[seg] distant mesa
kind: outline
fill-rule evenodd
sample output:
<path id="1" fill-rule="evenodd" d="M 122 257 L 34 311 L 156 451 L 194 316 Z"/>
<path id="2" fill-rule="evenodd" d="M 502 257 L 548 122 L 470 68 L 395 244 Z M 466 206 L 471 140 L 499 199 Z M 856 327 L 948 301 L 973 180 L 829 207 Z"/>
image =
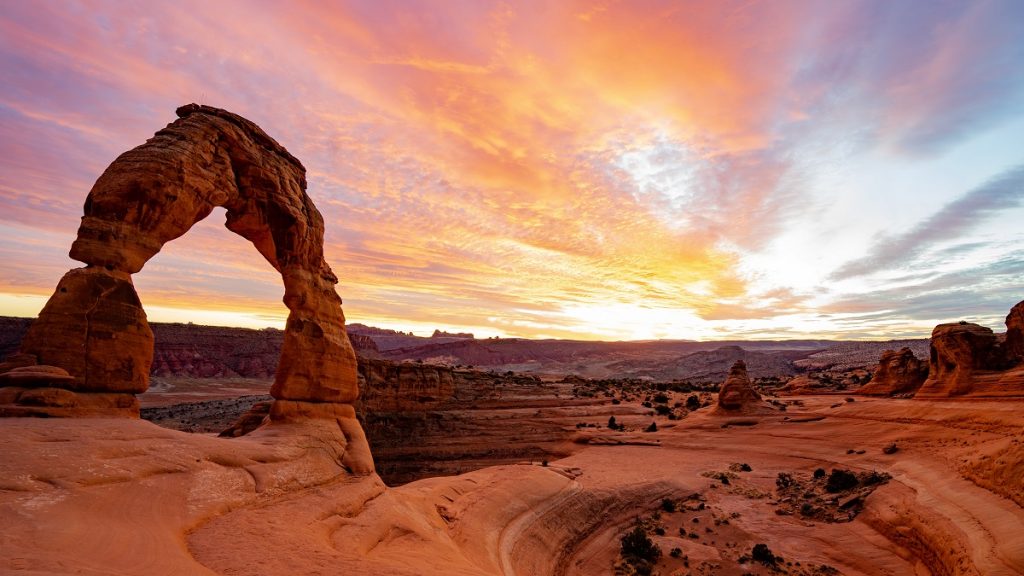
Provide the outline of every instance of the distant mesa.
<path id="1" fill-rule="evenodd" d="M 437 329 L 436 328 L 430 338 L 447 338 L 470 339 L 475 339 L 474 334 L 465 332 L 451 333 Z"/>
<path id="2" fill-rule="evenodd" d="M 338 280 L 323 257 L 324 221 L 306 191 L 305 169 L 298 160 L 250 120 L 217 108 L 192 104 L 177 109 L 178 119 L 143 144 L 119 156 L 97 180 L 85 201 L 84 216 L 69 255 L 87 266 L 68 271 L 22 341 L 19 353 L 33 357 L 33 364 L 59 367 L 73 378 L 51 383 L 65 392 L 50 405 L 24 388 L 19 393 L 5 392 L 1 415 L 93 415 L 94 410 L 75 411 L 71 396 L 90 406 L 110 395 L 121 395 L 106 415 L 139 416 L 134 394 L 147 390 L 153 357 L 153 334 L 131 279 L 166 243 L 181 236 L 220 205 L 227 210 L 226 228 L 248 240 L 281 275 L 285 286 L 284 303 L 289 310 L 280 359 L 271 393 L 276 400 L 270 414 L 279 420 L 317 416 L 338 419 L 349 443 L 366 445 L 352 407 L 358 395 L 356 357 L 345 330 L 341 301 L 334 288 Z M 356 445 L 353 453 L 367 452 L 355 468 L 373 469 L 367 451 Z"/>
<path id="3" fill-rule="evenodd" d="M 858 394 L 874 396 L 912 395 L 921 387 L 928 375 L 928 363 L 918 359 L 910 348 L 904 347 L 898 351 L 890 350 L 883 352 L 873 376 L 872 380 L 857 390 Z"/>
<path id="4" fill-rule="evenodd" d="M 747 372 L 746 365 L 743 360 L 737 360 L 730 369 L 728 376 L 719 391 L 717 404 L 711 413 L 715 415 L 748 415 L 771 414 L 776 411 L 762 399 L 760 395 L 753 387 Z"/>

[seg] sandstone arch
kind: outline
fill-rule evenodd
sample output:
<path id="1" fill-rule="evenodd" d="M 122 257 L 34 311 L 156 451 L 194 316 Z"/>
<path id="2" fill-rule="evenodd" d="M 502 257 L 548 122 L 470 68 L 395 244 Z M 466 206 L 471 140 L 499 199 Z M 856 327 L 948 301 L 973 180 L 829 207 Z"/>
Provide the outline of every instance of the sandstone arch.
<path id="1" fill-rule="evenodd" d="M 69 255 L 87 266 L 68 271 L 24 339 L 17 362 L 64 368 L 71 377 L 10 380 L 0 404 L 26 405 L 21 396 L 36 398 L 27 405 L 49 407 L 51 415 L 90 413 L 138 412 L 134 395 L 147 390 L 153 354 L 153 337 L 131 278 L 166 243 L 182 235 L 219 206 L 227 210 L 227 228 L 249 240 L 282 277 L 285 288 L 284 302 L 289 311 L 281 358 L 270 394 L 276 399 L 273 415 L 318 415 L 352 419 L 352 404 L 358 396 L 356 358 L 345 330 L 341 301 L 334 289 L 337 279 L 323 256 L 324 220 L 306 192 L 305 170 L 301 163 L 255 124 L 233 113 L 192 103 L 176 110 L 179 118 L 142 145 L 120 155 L 97 180 L 84 205 L 84 216 Z M 41 389 L 57 390 L 48 398 L 39 399 Z M 29 374 L 45 373 L 27 368 Z"/>

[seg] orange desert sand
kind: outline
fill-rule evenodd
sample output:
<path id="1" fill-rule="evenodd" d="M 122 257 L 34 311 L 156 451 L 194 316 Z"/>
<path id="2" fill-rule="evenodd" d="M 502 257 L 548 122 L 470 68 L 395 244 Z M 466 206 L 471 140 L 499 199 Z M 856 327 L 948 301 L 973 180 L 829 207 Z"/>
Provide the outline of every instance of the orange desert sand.
<path id="1" fill-rule="evenodd" d="M 861 399 L 830 409 L 835 397 L 806 396 L 804 415 L 763 417 L 756 426 L 726 426 L 705 407 L 676 426 L 643 437 L 657 445 L 587 446 L 571 457 L 548 464 L 492 467 L 453 477 L 423 480 L 387 489 L 375 474 L 351 475 L 339 461 L 337 428 L 312 424 L 265 427 L 239 439 L 222 439 L 173 431 L 134 419 L 1 419 L 0 518 L 5 527 L 0 549 L 2 571 L 34 574 L 607 574 L 618 554 L 618 540 L 637 516 L 652 513 L 663 498 L 703 497 L 705 511 L 663 514 L 663 518 L 699 517 L 700 539 L 685 538 L 671 532 L 655 539 L 665 551 L 680 546 L 696 573 L 739 574 L 771 571 L 730 562 L 759 541 L 787 560 L 832 566 L 844 574 L 1019 574 L 1024 572 L 1022 403 L 1017 401 L 940 401 Z M 879 470 L 894 477 L 867 497 L 863 511 L 850 523 L 821 523 L 776 513 L 775 480 L 779 472 L 802 474 L 840 466 L 857 471 Z M 738 461 L 753 468 L 726 486 L 704 475 L 724 471 Z M 726 530 L 712 519 L 734 515 Z M 882 452 L 893 441 L 900 449 L 892 455 Z"/>

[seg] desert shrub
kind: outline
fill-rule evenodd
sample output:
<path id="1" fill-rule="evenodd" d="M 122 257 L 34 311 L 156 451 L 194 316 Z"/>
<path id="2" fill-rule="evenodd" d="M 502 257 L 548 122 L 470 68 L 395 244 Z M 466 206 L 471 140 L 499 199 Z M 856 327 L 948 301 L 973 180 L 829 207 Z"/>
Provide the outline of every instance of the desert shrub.
<path id="1" fill-rule="evenodd" d="M 822 478 L 826 475 L 826 471 L 822 468 L 818 468 L 814 471 L 813 476 L 816 480 Z"/>
<path id="2" fill-rule="evenodd" d="M 664 498 L 661 503 L 661 509 L 668 513 L 672 513 L 676 511 L 677 507 L 675 501 L 669 498 Z"/>
<path id="3" fill-rule="evenodd" d="M 776 558 L 766 544 L 760 543 L 754 546 L 751 553 L 752 560 L 763 564 L 767 566 L 774 566 L 776 563 Z"/>
<path id="4" fill-rule="evenodd" d="M 777 477 L 776 482 L 777 488 L 782 489 L 788 488 L 794 484 L 793 477 L 789 474 L 780 472 Z"/>
<path id="5" fill-rule="evenodd" d="M 656 562 L 661 557 L 662 551 L 648 536 L 646 532 L 642 526 L 638 524 L 621 539 L 621 552 L 623 557 L 640 560 L 648 562 Z"/>
<path id="6" fill-rule="evenodd" d="M 618 425 L 615 417 L 614 416 L 610 416 L 607 424 L 608 428 L 612 429 L 614 430 L 618 428 Z"/>
<path id="7" fill-rule="evenodd" d="M 690 411 L 700 409 L 701 405 L 700 401 L 697 395 L 690 395 L 686 401 L 686 408 Z"/>
<path id="8" fill-rule="evenodd" d="M 660 415 L 667 415 L 671 414 L 672 410 L 670 407 L 664 404 L 660 404 L 655 407 L 656 413 Z"/>
<path id="9" fill-rule="evenodd" d="M 672 548 L 670 552 L 670 556 L 674 558 L 678 558 L 682 556 L 682 551 L 680 548 L 676 547 Z"/>
<path id="10" fill-rule="evenodd" d="M 654 533 L 659 536 L 664 536 L 665 534 L 665 530 L 662 526 L 658 526 L 654 528 Z"/>
<path id="11" fill-rule="evenodd" d="M 658 428 L 656 422 L 652 422 L 645 430 L 645 432 L 657 432 Z"/>
<path id="12" fill-rule="evenodd" d="M 669 398 L 665 393 L 659 393 L 653 397 L 653 402 L 661 404 L 668 404 Z"/>
<path id="13" fill-rule="evenodd" d="M 847 470 L 841 469 L 833 469 L 828 478 L 825 488 L 827 492 L 834 493 L 851 489 L 857 486 L 859 482 L 855 474 Z"/>

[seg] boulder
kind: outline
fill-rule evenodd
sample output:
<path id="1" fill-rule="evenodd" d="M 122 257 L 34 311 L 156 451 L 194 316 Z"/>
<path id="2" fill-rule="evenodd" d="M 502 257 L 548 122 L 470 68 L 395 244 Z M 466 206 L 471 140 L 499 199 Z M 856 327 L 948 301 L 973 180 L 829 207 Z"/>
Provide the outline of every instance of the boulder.
<path id="1" fill-rule="evenodd" d="M 891 396 L 899 394 L 912 394 L 918 390 L 924 382 L 928 374 L 928 364 L 917 358 L 909 348 L 905 347 L 898 351 L 888 350 L 881 355 L 878 366 L 871 381 L 857 390 L 858 394 L 873 396 Z"/>

